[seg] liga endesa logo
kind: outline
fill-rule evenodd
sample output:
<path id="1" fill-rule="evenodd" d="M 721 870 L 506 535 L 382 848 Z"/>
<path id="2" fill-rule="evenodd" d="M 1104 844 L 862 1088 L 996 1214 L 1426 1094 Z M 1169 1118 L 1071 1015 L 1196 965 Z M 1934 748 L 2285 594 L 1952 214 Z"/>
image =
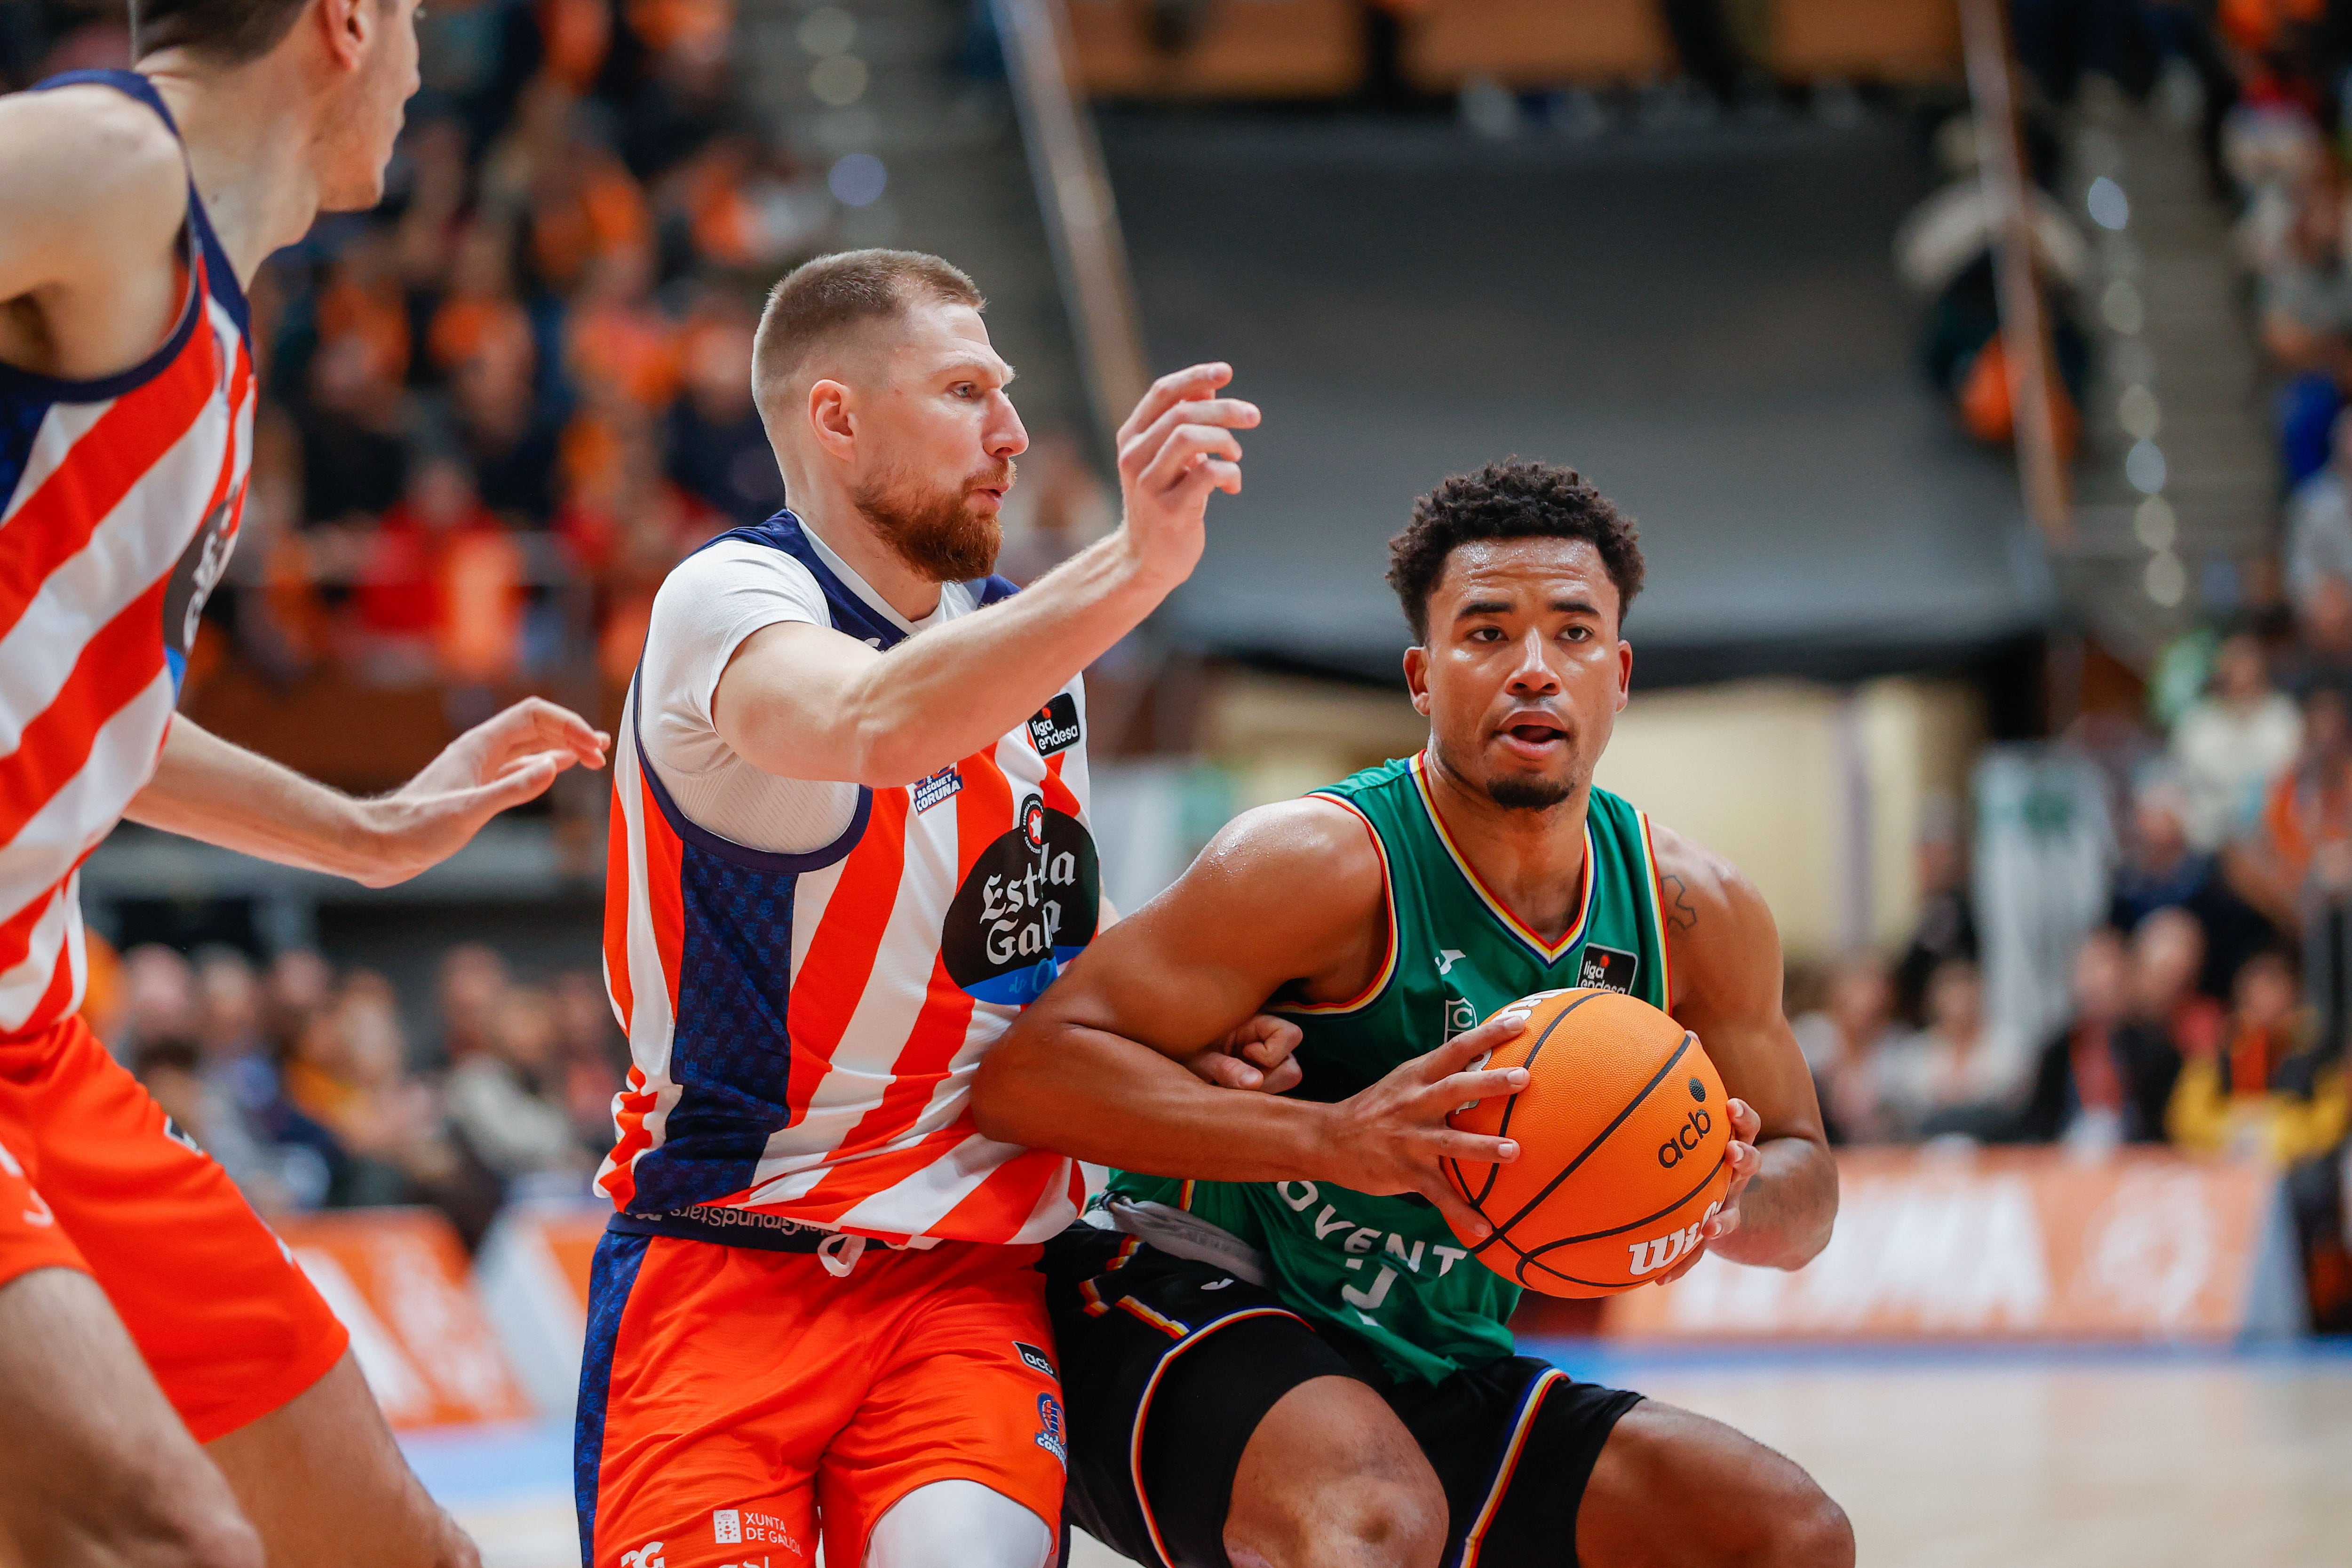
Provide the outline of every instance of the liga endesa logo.
<path id="1" fill-rule="evenodd" d="M 1021 800 L 1013 826 L 980 852 L 950 905 L 941 932 L 942 962 L 957 986 L 982 1002 L 1019 1007 L 1035 999 L 1095 934 L 1099 914 L 1100 893 L 1097 849 L 1085 826 L 1073 816 L 1049 808 L 1036 794 Z"/>

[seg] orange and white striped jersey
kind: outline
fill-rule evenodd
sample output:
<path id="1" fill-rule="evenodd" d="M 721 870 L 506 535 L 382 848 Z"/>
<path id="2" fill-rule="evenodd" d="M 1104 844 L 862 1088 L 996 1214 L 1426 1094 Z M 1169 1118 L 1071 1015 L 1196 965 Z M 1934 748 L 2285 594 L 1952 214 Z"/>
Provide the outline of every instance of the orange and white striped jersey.
<path id="1" fill-rule="evenodd" d="M 760 1245 L 763 1236 L 820 1227 L 892 1241 L 1042 1241 L 1075 1219 L 1084 1186 L 1070 1160 L 982 1137 L 969 1114 L 970 1081 L 986 1050 L 1096 932 L 1100 876 L 1088 819 L 1082 689 L 1077 679 L 999 742 L 909 786 L 857 791 L 846 828 L 830 844 L 802 854 L 751 848 L 688 818 L 664 783 L 645 736 L 674 694 L 646 689 L 651 649 L 627 700 L 615 762 L 606 900 L 605 972 L 613 1005 L 631 1041 L 633 1066 L 614 1106 L 619 1140 L 595 1180 L 616 1205 L 615 1228 Z M 833 628 L 886 650 L 909 636 L 906 624 L 858 594 L 789 511 L 713 541 L 713 552 L 778 551 L 814 578 Z M 996 578 L 946 586 L 942 605 L 977 609 L 1015 591 Z"/>
<path id="2" fill-rule="evenodd" d="M 0 365 L 0 1037 L 30 1035 L 79 1008 L 86 977 L 78 890 L 78 869 L 153 774 L 205 602 L 223 572 L 239 524 L 252 447 L 255 389 L 246 300 L 191 184 L 184 230 L 186 295 L 170 338 L 138 368 L 100 381 L 68 381 Z M 170 114 L 147 79 L 129 71 L 79 71 L 51 79 L 36 89 L 102 83 L 148 104 L 171 125 Z"/>

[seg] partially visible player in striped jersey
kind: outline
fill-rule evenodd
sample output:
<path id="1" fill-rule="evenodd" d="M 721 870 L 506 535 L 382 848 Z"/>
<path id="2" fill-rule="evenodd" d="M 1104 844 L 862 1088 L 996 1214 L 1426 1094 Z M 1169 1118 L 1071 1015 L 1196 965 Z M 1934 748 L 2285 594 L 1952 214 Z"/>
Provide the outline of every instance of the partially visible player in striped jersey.
<path id="1" fill-rule="evenodd" d="M 462 737 L 404 789 L 370 802 L 343 796 L 208 734 L 173 711 L 200 615 L 236 541 L 251 452 L 256 381 L 245 286 L 268 254 L 303 237 L 319 210 L 373 206 L 416 75 L 415 0 L 132 0 L 139 71 L 79 71 L 0 100 L 0 1563 L 226 1567 L 472 1563 L 475 1552 L 407 1471 L 328 1307 L 220 1169 L 185 1139 L 76 1016 L 86 978 L 76 880 L 79 865 L 121 818 L 377 885 L 398 881 L 454 853 L 490 815 L 539 795 L 565 765 L 601 763 L 604 740 L 577 717 L 541 701 L 519 705 Z"/>
<path id="2" fill-rule="evenodd" d="M 1020 594 L 992 575 L 1000 505 L 1026 440 L 970 279 L 936 257 L 861 250 L 809 262 L 773 291 L 755 338 L 754 390 L 793 509 L 720 537 L 675 570 L 658 593 L 617 751 L 607 902 L 606 976 L 635 1062 L 616 1108 L 620 1141 L 596 1179 L 617 1206 L 595 1261 L 575 1443 L 583 1556 L 590 1568 L 807 1566 L 818 1545 L 843 1568 L 1044 1568 L 1057 1549 L 1066 1436 L 1036 1245 L 1072 1221 L 1083 1187 L 1071 1162 L 981 1136 L 968 1110 L 970 1081 L 987 1050 L 1106 919 L 1088 814 L 1083 668 L 1141 620 L 1197 562 L 1210 493 L 1240 489 L 1238 431 L 1258 422 L 1252 405 L 1219 395 L 1229 368 L 1200 364 L 1157 382 L 1118 435 L 1124 524 Z M 1258 1018 L 1236 1032 L 1255 1039 L 1292 1026 Z"/>

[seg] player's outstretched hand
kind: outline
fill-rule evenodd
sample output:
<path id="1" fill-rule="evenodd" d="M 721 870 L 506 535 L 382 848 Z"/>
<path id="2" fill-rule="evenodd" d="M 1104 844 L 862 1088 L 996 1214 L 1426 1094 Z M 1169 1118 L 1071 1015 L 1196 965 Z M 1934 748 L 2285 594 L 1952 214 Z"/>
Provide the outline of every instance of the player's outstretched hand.
<path id="1" fill-rule="evenodd" d="M 1189 576 L 1203 548 L 1205 505 L 1212 490 L 1240 493 L 1242 449 L 1234 431 L 1255 427 L 1260 411 L 1249 402 L 1213 395 L 1233 377 L 1230 364 L 1202 363 L 1161 377 L 1149 389 L 1117 435 L 1126 533 L 1138 563 L 1149 577 L 1170 588 Z"/>
<path id="2" fill-rule="evenodd" d="M 535 697 L 520 701 L 458 737 L 409 783 L 389 795 L 365 804 L 380 865 L 369 884 L 381 886 L 406 879 L 448 858 L 465 845 L 491 816 L 543 794 L 559 773 L 574 765 L 602 767 L 611 738 L 569 710 Z"/>
<path id="3" fill-rule="evenodd" d="M 1741 1217 L 1738 1204 L 1741 1194 L 1760 1167 L 1761 1156 L 1755 1143 L 1760 1132 L 1760 1117 L 1747 1102 L 1735 1097 L 1727 1101 L 1731 1135 L 1723 1159 L 1732 1173 L 1725 1195 L 1711 1216 L 1703 1223 L 1697 1243 L 1675 1267 L 1654 1280 L 1658 1284 L 1668 1284 L 1686 1274 L 1712 1245 L 1727 1239 L 1738 1228 Z"/>
<path id="4" fill-rule="evenodd" d="M 1288 1020 L 1260 1013 L 1239 1026 L 1222 1040 L 1189 1060 L 1186 1065 L 1198 1076 L 1220 1087 L 1279 1094 L 1300 1083 L 1303 1072 L 1292 1056 L 1304 1036 L 1298 1026 Z"/>
<path id="5" fill-rule="evenodd" d="M 1483 1238 L 1492 1228 L 1456 1192 L 1437 1164 L 1443 1157 L 1480 1163 L 1509 1163 L 1520 1154 L 1517 1141 L 1462 1131 L 1446 1125 L 1450 1113 L 1491 1095 L 1516 1093 L 1529 1082 L 1525 1068 L 1474 1070 L 1474 1065 L 1525 1027 L 1528 1015 L 1509 1009 L 1423 1056 L 1403 1063 L 1379 1082 L 1333 1107 L 1334 1134 L 1322 1168 L 1310 1173 L 1375 1195 L 1416 1192 L 1435 1205 L 1459 1234 Z"/>

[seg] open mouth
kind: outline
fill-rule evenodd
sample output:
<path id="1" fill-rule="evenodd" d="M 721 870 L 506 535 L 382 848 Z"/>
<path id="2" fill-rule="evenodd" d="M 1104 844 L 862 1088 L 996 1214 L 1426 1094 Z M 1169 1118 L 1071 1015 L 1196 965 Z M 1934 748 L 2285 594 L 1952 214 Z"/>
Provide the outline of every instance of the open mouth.
<path id="1" fill-rule="evenodd" d="M 1506 726 L 1501 732 L 1502 737 L 1513 744 L 1514 749 L 1534 753 L 1543 752 L 1567 741 L 1566 731 L 1555 726 L 1537 721 L 1528 721 Z"/>

